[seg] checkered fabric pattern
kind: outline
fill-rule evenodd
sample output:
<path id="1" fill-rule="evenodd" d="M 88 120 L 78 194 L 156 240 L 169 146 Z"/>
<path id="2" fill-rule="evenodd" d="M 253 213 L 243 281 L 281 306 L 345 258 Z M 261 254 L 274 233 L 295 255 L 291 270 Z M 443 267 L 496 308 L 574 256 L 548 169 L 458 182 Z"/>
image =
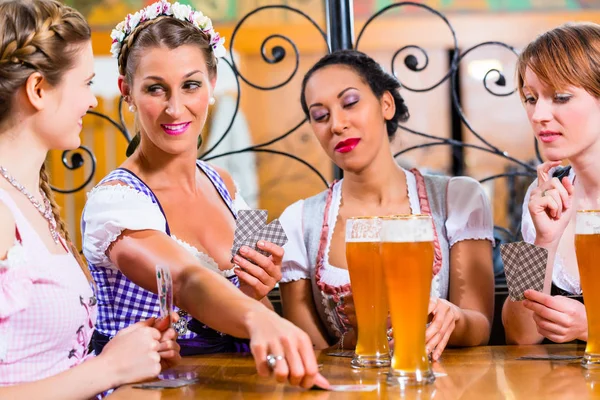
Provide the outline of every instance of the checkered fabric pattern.
<path id="1" fill-rule="evenodd" d="M 257 242 L 261 240 L 273 243 L 281 247 L 287 243 L 288 239 L 279 221 L 277 219 L 245 238 L 241 241 L 239 247 L 232 249 L 232 254 L 236 254 L 240 247 L 245 245 L 254 249 L 265 256 L 269 256 L 270 254 L 262 250 L 257 247 Z"/>
<path id="2" fill-rule="evenodd" d="M 244 239 L 266 225 L 267 217 L 268 214 L 266 210 L 238 210 L 238 217 L 236 223 L 236 227 L 233 247 L 235 250 L 234 255 L 241 246 Z"/>
<path id="3" fill-rule="evenodd" d="M 160 310 L 157 295 L 136 285 L 123 275 L 120 271 L 104 267 L 89 264 L 89 268 L 97 286 L 98 312 L 98 320 L 96 328 L 101 334 L 112 337 L 120 330 L 134 323 L 160 314 Z M 107 175 L 98 185 L 101 185 L 110 181 L 119 181 L 147 196 L 163 211 L 158 200 L 150 188 L 140 179 L 131 172 L 124 169 L 116 169 Z M 197 165 L 208 177 L 234 216 L 236 216 L 233 202 L 222 179 L 216 171 L 206 163 L 198 161 Z M 196 333 L 189 332 L 180 336 L 180 339 L 187 339 L 196 338 Z M 167 221 L 164 232 L 170 235 L 170 230 Z M 85 230 L 84 223 L 81 231 Z M 236 286 L 240 284 L 232 281 Z M 179 310 L 175 306 L 174 311 Z"/>
<path id="4" fill-rule="evenodd" d="M 37 233 L 7 192 L 0 188 L 0 202 L 10 210 L 16 222 L 15 245 L 9 249 L 6 260 L 0 260 L 0 387 L 35 381 L 61 373 L 83 362 L 88 356 L 88 347 L 96 317 L 96 308 L 92 290 L 74 257 L 69 254 L 51 254 Z"/>
<path id="5" fill-rule="evenodd" d="M 543 287 L 548 255 L 548 251 L 544 249 L 525 242 L 517 242 L 515 243 L 503 244 L 500 249 L 508 286 L 510 299 L 514 301 L 520 301 L 525 299 L 524 295 L 524 291 L 530 289 L 538 291 L 542 291 Z"/>

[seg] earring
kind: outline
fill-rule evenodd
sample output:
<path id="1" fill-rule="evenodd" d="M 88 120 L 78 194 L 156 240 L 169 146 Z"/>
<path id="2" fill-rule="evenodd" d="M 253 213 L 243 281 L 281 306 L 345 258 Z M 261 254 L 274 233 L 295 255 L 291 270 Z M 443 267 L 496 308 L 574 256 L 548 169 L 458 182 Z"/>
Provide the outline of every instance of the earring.
<path id="1" fill-rule="evenodd" d="M 134 104 L 130 104 L 128 108 L 130 112 L 135 113 L 137 110 L 136 106 Z"/>
<path id="2" fill-rule="evenodd" d="M 214 105 L 216 101 L 216 99 L 215 98 L 211 96 L 209 100 L 209 105 Z"/>

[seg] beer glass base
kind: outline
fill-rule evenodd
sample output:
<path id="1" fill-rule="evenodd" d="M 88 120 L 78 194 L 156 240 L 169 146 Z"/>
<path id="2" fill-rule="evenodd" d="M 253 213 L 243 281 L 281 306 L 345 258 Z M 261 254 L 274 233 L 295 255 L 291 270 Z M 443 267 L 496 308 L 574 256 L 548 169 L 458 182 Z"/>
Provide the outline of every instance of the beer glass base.
<path id="1" fill-rule="evenodd" d="M 587 369 L 600 369 L 600 354 L 595 354 L 585 353 L 581 363 L 582 366 Z"/>
<path id="2" fill-rule="evenodd" d="M 400 371 L 391 369 L 388 374 L 387 379 L 387 384 L 391 386 L 398 386 L 402 387 L 409 386 L 422 386 L 426 385 L 431 384 L 435 381 L 435 377 L 434 373 L 430 370 L 409 372 Z"/>
<path id="3" fill-rule="evenodd" d="M 375 368 L 390 367 L 391 363 L 391 357 L 388 355 L 366 356 L 355 355 L 351 362 L 351 367 L 359 369 L 366 368 Z"/>

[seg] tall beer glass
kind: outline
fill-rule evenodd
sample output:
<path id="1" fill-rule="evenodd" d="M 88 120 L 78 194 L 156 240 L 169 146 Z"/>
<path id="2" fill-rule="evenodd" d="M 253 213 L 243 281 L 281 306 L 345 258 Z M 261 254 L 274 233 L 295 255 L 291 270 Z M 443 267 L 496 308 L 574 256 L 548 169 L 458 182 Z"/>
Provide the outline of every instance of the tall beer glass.
<path id="1" fill-rule="evenodd" d="M 348 219 L 346 223 L 346 258 L 351 282 L 358 327 L 357 343 L 354 356 L 350 365 L 355 368 L 373 368 L 390 366 L 390 359 L 389 346 L 387 338 L 387 327 L 388 307 L 386 291 L 380 253 L 380 236 L 381 220 L 376 217 L 357 217 Z"/>
<path id="2" fill-rule="evenodd" d="M 600 266 L 598 263 L 600 259 L 600 210 L 593 210 L 591 211 L 578 211 L 576 217 L 575 240 L 575 247 L 577 260 L 587 317 L 588 329 L 588 339 L 582 364 L 586 368 L 600 368 L 600 291 L 597 286 L 600 281 Z"/>
<path id="3" fill-rule="evenodd" d="M 425 349 L 425 335 L 428 313 L 434 257 L 433 241 L 434 237 L 432 221 L 431 217 L 426 215 L 398 215 L 400 216 L 382 217 L 381 242 L 381 252 L 393 328 L 394 350 L 391 367 L 388 376 L 388 385 L 421 385 L 431 383 L 435 380 Z"/>

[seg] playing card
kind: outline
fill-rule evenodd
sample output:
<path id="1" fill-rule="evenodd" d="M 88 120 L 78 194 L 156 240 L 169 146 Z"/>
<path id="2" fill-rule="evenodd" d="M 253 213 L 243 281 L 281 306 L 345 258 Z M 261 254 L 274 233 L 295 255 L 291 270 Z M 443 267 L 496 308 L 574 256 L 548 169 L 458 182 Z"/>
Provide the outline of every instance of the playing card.
<path id="1" fill-rule="evenodd" d="M 234 244 L 232 251 L 232 257 L 237 254 L 242 246 L 247 246 L 266 256 L 270 256 L 267 252 L 262 250 L 257 247 L 257 242 L 261 240 L 270 242 L 281 247 L 288 241 L 288 239 L 283 228 L 277 218 L 267 225 L 254 232 L 253 233 Z"/>
<path id="2" fill-rule="evenodd" d="M 150 382 L 133 385 L 133 388 L 152 389 L 177 388 L 193 384 L 199 381 L 197 378 L 189 379 L 183 378 L 178 379 L 160 380 L 158 381 Z"/>
<path id="3" fill-rule="evenodd" d="M 160 318 L 170 317 L 173 310 L 173 296 L 172 279 L 170 273 L 169 268 L 163 265 L 156 265 L 156 275 L 158 292 L 160 312 Z"/>
<path id="4" fill-rule="evenodd" d="M 234 248 L 238 248 L 241 247 L 240 243 L 246 238 L 263 228 L 266 224 L 268 214 L 266 210 L 239 210 L 236 222 L 236 227 L 234 237 Z"/>
<path id="5" fill-rule="evenodd" d="M 531 355 L 523 356 L 516 359 L 519 360 L 557 360 L 564 361 L 579 360 L 583 357 L 582 356 L 570 355 L 560 355 L 557 354 L 553 355 Z"/>
<path id="6" fill-rule="evenodd" d="M 350 350 L 337 350 L 335 351 L 331 351 L 326 353 L 326 355 L 330 356 L 341 357 L 345 357 L 350 358 L 354 357 L 354 351 Z"/>
<path id="7" fill-rule="evenodd" d="M 525 242 L 515 242 L 517 243 L 502 244 L 500 248 L 502 258 L 510 297 L 514 301 L 520 301 L 525 299 L 524 295 L 524 291 L 530 289 L 542 292 L 543 288 L 548 254 L 547 250 Z"/>

